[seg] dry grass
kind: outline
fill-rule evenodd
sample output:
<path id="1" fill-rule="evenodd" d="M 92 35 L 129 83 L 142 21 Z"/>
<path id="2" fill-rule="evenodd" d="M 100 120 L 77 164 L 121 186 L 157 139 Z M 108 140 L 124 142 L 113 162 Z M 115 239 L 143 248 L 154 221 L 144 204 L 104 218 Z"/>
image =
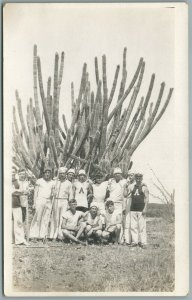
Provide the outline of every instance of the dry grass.
<path id="1" fill-rule="evenodd" d="M 36 291 L 47 292 L 51 291 L 64 292 L 137 292 L 141 291 L 162 292 L 169 292 L 174 290 L 174 222 L 169 222 L 166 218 L 166 213 L 167 209 L 165 205 L 150 204 L 149 209 L 147 227 L 149 245 L 147 249 L 135 248 L 131 249 L 125 246 L 84 246 L 56 244 L 62 247 L 33 248 L 20 247 L 15 248 L 13 257 L 14 265 L 13 280 L 15 290 L 24 291 Z M 50 246 L 54 244 L 49 243 Z"/>

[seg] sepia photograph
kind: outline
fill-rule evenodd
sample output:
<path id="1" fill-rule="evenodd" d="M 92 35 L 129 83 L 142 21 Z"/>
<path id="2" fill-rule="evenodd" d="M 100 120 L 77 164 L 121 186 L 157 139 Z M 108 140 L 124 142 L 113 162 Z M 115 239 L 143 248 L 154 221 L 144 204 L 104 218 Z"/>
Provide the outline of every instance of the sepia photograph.
<path id="1" fill-rule="evenodd" d="M 119 295 L 148 296 L 185 296 L 188 292 L 188 249 L 189 245 L 188 234 L 188 74 L 187 5 L 183 3 L 93 3 L 54 3 L 8 3 L 3 8 L 3 75 L 4 173 L 4 291 L 6 296 L 80 296 L 93 295 L 112 296 Z"/>

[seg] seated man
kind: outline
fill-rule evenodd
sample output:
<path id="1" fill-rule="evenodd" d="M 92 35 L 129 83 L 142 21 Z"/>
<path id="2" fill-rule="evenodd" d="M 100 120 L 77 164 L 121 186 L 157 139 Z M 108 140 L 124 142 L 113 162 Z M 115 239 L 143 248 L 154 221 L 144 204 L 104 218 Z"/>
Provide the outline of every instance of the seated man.
<path id="1" fill-rule="evenodd" d="M 109 198 L 106 202 L 106 207 L 105 222 L 106 226 L 104 232 L 103 230 L 102 235 L 104 242 L 111 242 L 118 243 L 120 239 L 121 225 L 122 220 L 121 215 L 118 211 L 114 209 L 114 202 L 110 199 Z"/>
<path id="2" fill-rule="evenodd" d="M 84 215 L 84 213 L 79 211 L 76 211 L 77 202 L 75 199 L 71 199 L 70 201 L 69 199 L 69 210 L 68 210 L 63 214 L 62 218 L 63 218 L 62 222 L 61 229 L 63 236 L 71 241 L 85 245 L 85 243 L 79 240 L 79 238 L 83 233 L 85 229 L 86 225 L 84 222 L 82 222 Z"/>
<path id="3" fill-rule="evenodd" d="M 86 225 L 85 232 L 86 235 L 88 239 L 88 242 L 96 241 L 100 241 L 100 239 L 102 235 L 102 221 L 100 215 L 99 213 L 98 215 L 98 206 L 96 202 L 92 202 L 90 206 L 90 211 L 86 212 L 84 217 L 84 221 Z"/>

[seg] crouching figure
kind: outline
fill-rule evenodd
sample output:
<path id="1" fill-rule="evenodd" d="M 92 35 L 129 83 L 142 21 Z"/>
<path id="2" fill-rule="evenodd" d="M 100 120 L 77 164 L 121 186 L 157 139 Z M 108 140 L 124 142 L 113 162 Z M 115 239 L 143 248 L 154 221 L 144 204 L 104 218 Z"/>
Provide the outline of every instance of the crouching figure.
<path id="1" fill-rule="evenodd" d="M 88 242 L 99 242 L 101 241 L 102 231 L 102 221 L 100 213 L 98 213 L 98 205 L 96 202 L 92 202 L 90 206 L 90 211 L 86 212 L 84 217 L 84 221 L 86 225 L 85 232 L 86 237 Z"/>
<path id="2" fill-rule="evenodd" d="M 114 207 L 114 203 L 112 200 L 108 199 L 106 203 L 105 225 L 105 229 L 102 233 L 102 237 L 104 242 L 108 242 L 117 243 L 119 242 L 119 240 L 121 229 L 121 220 L 122 222 L 121 214 L 118 213 L 118 210 L 115 210 Z"/>
<path id="3" fill-rule="evenodd" d="M 63 235 L 64 239 L 67 239 L 73 242 L 78 243 L 85 245 L 85 243 L 78 239 L 83 235 L 86 225 L 83 221 L 84 213 L 80 211 L 76 211 L 77 202 L 75 199 L 71 199 L 70 201 L 69 199 L 69 210 L 68 210 L 63 214 L 62 218 L 63 218 L 61 227 L 61 231 L 60 235 Z"/>

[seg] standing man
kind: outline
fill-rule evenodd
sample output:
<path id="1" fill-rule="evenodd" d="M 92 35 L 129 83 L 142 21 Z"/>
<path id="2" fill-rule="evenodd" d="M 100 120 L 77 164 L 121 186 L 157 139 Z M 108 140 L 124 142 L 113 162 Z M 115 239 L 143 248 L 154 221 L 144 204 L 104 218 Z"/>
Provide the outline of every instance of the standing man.
<path id="1" fill-rule="evenodd" d="M 59 177 L 57 181 L 56 179 L 55 186 L 54 195 L 55 195 L 52 212 L 51 224 L 50 229 L 50 239 L 55 239 L 60 237 L 58 235 L 61 229 L 62 215 L 66 212 L 68 208 L 68 204 L 69 200 L 73 198 L 72 184 L 67 178 L 67 168 L 63 167 L 60 167 L 58 171 L 59 173 Z"/>
<path id="2" fill-rule="evenodd" d="M 103 181 L 103 175 L 101 174 L 102 175 L 97 175 L 95 178 L 95 180 L 92 186 L 93 192 L 93 201 L 96 202 L 98 207 L 99 213 L 101 213 L 101 215 L 105 215 L 105 201 L 107 192 L 108 182 L 109 181 Z"/>
<path id="3" fill-rule="evenodd" d="M 121 169 L 119 168 L 115 168 L 113 172 L 113 178 L 109 180 L 108 185 L 109 197 L 114 203 L 114 209 L 118 211 L 119 214 L 122 214 L 123 206 L 123 198 L 124 187 L 126 184 L 126 179 L 123 178 Z"/>
<path id="4" fill-rule="evenodd" d="M 85 212 L 88 210 L 91 200 L 93 192 L 92 191 L 92 187 L 90 183 L 86 180 L 87 178 L 84 170 L 79 170 L 78 179 L 79 180 L 75 181 L 73 185 L 74 197 L 75 198 L 77 202 L 77 207 L 75 208 L 79 211 Z"/>
<path id="5" fill-rule="evenodd" d="M 19 179 L 19 183 L 20 187 L 24 192 L 25 190 L 25 194 L 21 195 L 20 198 L 21 205 L 22 209 L 22 213 L 23 221 L 24 223 L 26 219 L 26 214 L 28 206 L 28 202 L 29 186 L 30 184 L 27 178 L 26 174 L 26 170 L 24 169 L 20 169 L 18 172 Z"/>
<path id="6" fill-rule="evenodd" d="M 67 178 L 72 184 L 74 182 L 75 178 L 75 170 L 73 169 L 69 169 L 67 172 Z"/>
<path id="7" fill-rule="evenodd" d="M 131 196 L 128 191 L 129 187 L 135 182 L 135 175 L 133 171 L 129 171 L 128 174 L 127 183 L 124 188 L 124 192 L 123 197 L 124 195 L 123 212 L 123 218 L 124 236 L 124 240 L 125 244 L 130 245 L 131 243 L 131 234 L 130 230 L 131 220 L 130 208 L 131 204 Z"/>
<path id="8" fill-rule="evenodd" d="M 131 205 L 130 209 L 131 221 L 131 235 L 132 241 L 131 246 L 134 247 L 138 245 L 143 248 L 146 248 L 147 241 L 146 228 L 146 217 L 147 207 L 149 200 L 149 192 L 147 187 L 146 184 L 142 184 L 143 176 L 142 174 L 136 172 L 135 177 L 135 184 L 130 185 L 129 190 L 129 191 L 131 198 Z M 140 236 L 140 240 L 139 242 L 139 238 Z"/>
<path id="9" fill-rule="evenodd" d="M 19 185 L 19 181 L 16 178 L 17 169 L 13 167 L 12 170 L 12 209 L 13 223 L 13 227 L 14 243 L 17 245 L 29 245 L 25 239 L 24 234 L 24 230 L 22 218 L 22 210 L 20 198 L 23 195 L 25 195 L 25 191 L 21 189 Z"/>
<path id="10" fill-rule="evenodd" d="M 32 221 L 30 229 L 30 238 L 35 239 L 33 240 L 40 239 L 44 239 L 47 235 L 48 228 L 48 224 L 50 219 L 50 215 L 52 206 L 52 199 L 54 187 L 54 182 L 51 177 L 52 171 L 51 173 L 51 168 L 47 167 L 45 167 L 44 171 L 43 178 L 38 179 L 36 182 L 34 194 L 34 203 L 33 207 L 35 210 L 35 214 Z"/>

